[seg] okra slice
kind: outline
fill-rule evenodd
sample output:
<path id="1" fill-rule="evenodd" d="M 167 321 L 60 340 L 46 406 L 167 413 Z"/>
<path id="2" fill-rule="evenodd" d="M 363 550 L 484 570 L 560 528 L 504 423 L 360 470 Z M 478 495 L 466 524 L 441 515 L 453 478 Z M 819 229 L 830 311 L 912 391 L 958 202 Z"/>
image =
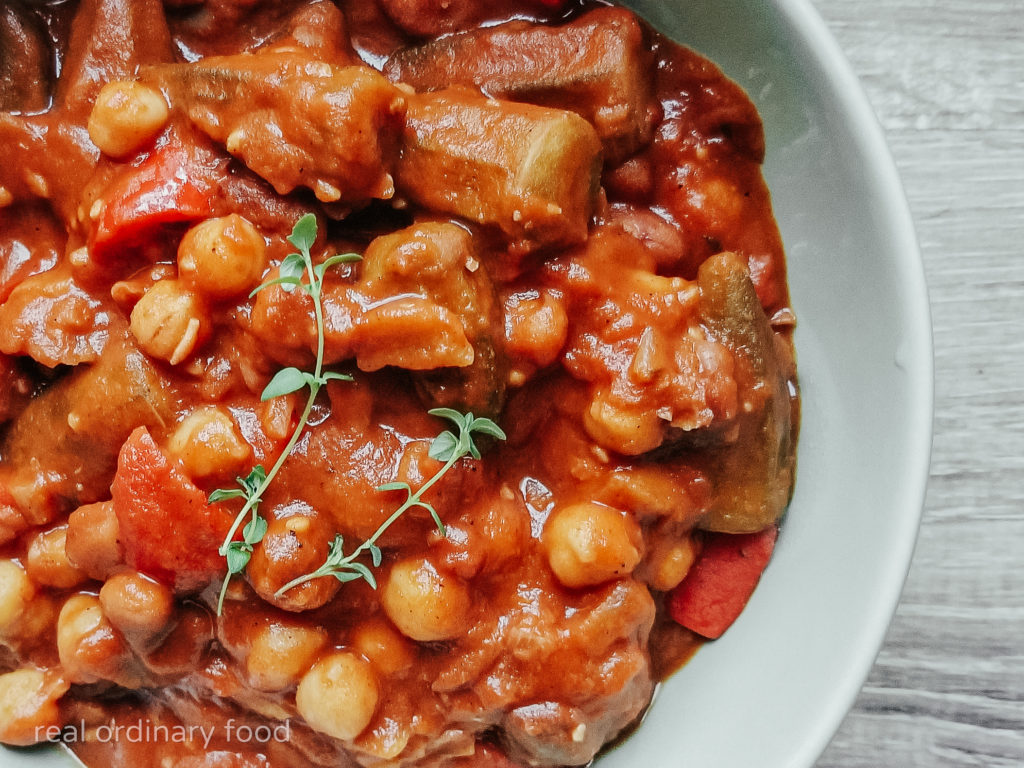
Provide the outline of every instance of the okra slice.
<path id="1" fill-rule="evenodd" d="M 279 194 L 286 194 L 301 186 L 308 187 L 323 202 L 361 203 L 373 199 L 389 199 L 395 190 L 391 173 L 405 109 L 405 95 L 376 71 L 364 66 L 336 67 L 301 54 L 270 52 L 207 58 L 196 63 L 147 68 L 143 78 L 155 81 L 165 92 L 172 106 L 185 112 L 191 122 L 271 184 Z"/>
<path id="2" fill-rule="evenodd" d="M 764 312 L 750 278 L 746 261 L 736 254 L 728 252 L 711 257 L 701 265 L 698 277 L 701 319 L 710 334 L 730 347 L 748 369 L 741 392 L 745 402 L 735 441 L 711 453 L 708 466 L 713 488 L 713 498 L 709 515 L 701 522 L 704 529 L 729 533 L 754 533 L 776 523 L 788 504 L 794 469 L 793 415 L 789 387 L 777 346 L 776 337 Z"/>
<path id="3" fill-rule="evenodd" d="M 76 367 L 73 372 L 38 395 L 10 425 L 0 444 L 0 453 L 13 471 L 5 477 L 8 491 L 17 503 L 26 520 L 33 525 L 45 524 L 81 504 L 107 499 L 121 445 L 135 426 L 143 425 L 158 431 L 173 423 L 179 395 L 175 387 L 141 352 L 128 342 L 111 342 L 95 364 Z"/>
<path id="4" fill-rule="evenodd" d="M 481 97 L 463 88 L 410 96 L 402 152 L 396 170 L 397 187 L 410 200 L 433 211 L 459 216 L 478 224 L 496 226 L 519 248 L 530 250 L 538 247 L 575 244 L 585 240 L 599 189 L 602 146 L 592 126 L 575 113 Z"/>
<path id="5" fill-rule="evenodd" d="M 650 140 L 657 112 L 653 91 L 653 59 L 641 25 L 633 14 L 621 8 L 600 8 L 562 26 L 554 27 L 518 21 L 443 37 L 422 46 L 399 51 L 390 59 L 384 70 L 390 79 L 407 83 L 421 90 L 436 90 L 452 85 L 474 86 L 494 97 L 571 110 L 593 123 L 604 145 L 606 155 L 611 161 L 624 158 Z"/>
<path id="6" fill-rule="evenodd" d="M 51 55 L 41 22 L 18 4 L 10 4 L 0 8 L 0 111 L 38 112 L 47 108 L 49 99 L 49 60 Z"/>

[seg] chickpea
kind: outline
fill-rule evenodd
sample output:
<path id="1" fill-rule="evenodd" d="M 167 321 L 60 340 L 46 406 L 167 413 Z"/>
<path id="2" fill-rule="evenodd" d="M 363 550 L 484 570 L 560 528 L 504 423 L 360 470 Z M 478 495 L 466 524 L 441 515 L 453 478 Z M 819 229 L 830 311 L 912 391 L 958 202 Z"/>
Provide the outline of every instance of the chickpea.
<path id="1" fill-rule="evenodd" d="M 703 507 L 692 498 L 688 481 L 658 465 L 617 469 L 606 477 L 605 484 L 600 494 L 600 500 L 609 506 L 632 512 L 641 523 L 661 519 L 692 527 L 703 513 Z M 668 535 L 672 536 L 674 532 L 670 530 Z"/>
<path id="2" fill-rule="evenodd" d="M 215 638 L 214 624 L 210 615 L 203 609 L 198 606 L 186 603 L 179 611 L 172 629 L 162 640 L 158 648 L 149 652 L 145 657 L 146 667 L 158 674 L 180 676 L 192 673 L 201 662 L 210 644 Z"/>
<path id="3" fill-rule="evenodd" d="M 178 264 L 180 277 L 196 290 L 213 299 L 228 299 L 246 293 L 256 285 L 267 266 L 266 244 L 264 238 L 248 220 L 235 213 L 225 217 L 209 219 L 188 230 L 178 249 Z"/>
<path id="4" fill-rule="evenodd" d="M 591 502 L 586 502 L 565 507 L 555 511 L 546 524 L 543 541 L 551 568 L 560 582 L 566 586 L 576 588 L 595 585 L 630 574 L 641 560 L 642 537 L 639 527 L 632 518 L 615 509 Z"/>
<path id="5" fill-rule="evenodd" d="M 506 345 L 509 350 L 528 357 L 539 366 L 546 366 L 554 362 L 565 343 L 568 331 L 568 319 L 563 302 L 545 291 L 539 296 L 512 295 L 505 303 L 505 325 Z"/>
<path id="6" fill-rule="evenodd" d="M 683 581 L 696 559 L 699 549 L 691 536 L 679 541 L 668 538 L 657 539 L 649 552 L 644 568 L 646 579 L 651 588 L 658 591 L 670 591 Z"/>
<path id="7" fill-rule="evenodd" d="M 214 406 L 199 407 L 185 418 L 169 439 L 168 448 L 182 463 L 188 475 L 194 479 L 237 474 L 248 461 L 252 452 L 250 446 L 240 436 L 230 415 L 225 409 Z"/>
<path id="8" fill-rule="evenodd" d="M 68 679 L 74 683 L 94 683 L 101 680 L 111 680 L 127 687 L 133 687 L 133 681 L 128 665 L 129 658 L 122 640 L 103 613 L 100 601 L 95 595 L 80 594 L 69 598 L 62 608 L 57 621 L 57 648 L 61 664 Z"/>
<path id="9" fill-rule="evenodd" d="M 104 584 L 99 593 L 99 600 L 104 614 L 114 626 L 130 639 L 148 639 L 167 627 L 173 616 L 175 606 L 173 593 L 169 588 L 137 572 L 127 571 L 112 575 Z"/>
<path id="10" fill-rule="evenodd" d="M 307 506 L 302 513 L 268 520 L 268 529 L 261 543 L 256 546 L 246 572 L 247 579 L 259 596 L 276 607 L 295 612 L 318 608 L 326 604 L 340 590 L 340 583 L 334 578 L 315 579 L 292 589 L 277 598 L 276 591 L 295 578 L 315 570 L 325 561 L 335 531 L 327 519 Z"/>
<path id="11" fill-rule="evenodd" d="M 63 667 L 73 681 L 87 683 L 96 682 L 99 678 L 87 673 L 82 663 L 76 658 L 82 645 L 86 643 L 90 635 L 101 633 L 106 622 L 98 598 L 82 594 L 70 598 L 64 605 L 58 618 L 57 636 L 58 652 Z"/>
<path id="12" fill-rule="evenodd" d="M 382 618 L 373 618 L 359 624 L 354 630 L 351 640 L 353 647 L 365 656 L 382 674 L 389 675 L 396 674 L 410 667 L 416 659 L 416 650 L 389 622 Z"/>
<path id="13" fill-rule="evenodd" d="M 141 348 L 150 355 L 176 365 L 186 359 L 209 335 L 211 322 L 205 307 L 199 297 L 178 280 L 160 280 L 153 285 L 136 304 L 131 313 L 130 328 Z"/>
<path id="14" fill-rule="evenodd" d="M 602 446 L 629 456 L 640 455 L 658 447 L 664 439 L 665 423 L 655 412 L 642 409 L 628 410 L 599 394 L 592 401 L 590 408 L 584 413 L 584 427 L 588 435 Z"/>
<path id="15" fill-rule="evenodd" d="M 411 558 L 399 562 L 389 571 L 381 596 L 382 604 L 387 615 L 403 634 L 414 640 L 425 642 L 453 639 L 468 630 L 471 602 L 469 592 L 464 582 L 454 576 L 438 571 L 428 559 Z"/>
<path id="16" fill-rule="evenodd" d="M 88 121 L 88 130 L 91 141 L 105 154 L 117 158 L 125 157 L 137 151 L 153 140 L 162 130 L 169 118 L 168 105 L 159 91 L 136 82 L 126 81 L 117 81 L 106 84 L 99 92 Z"/>
<path id="17" fill-rule="evenodd" d="M 58 598 L 46 592 L 37 592 L 32 599 L 27 609 L 22 615 L 20 623 L 16 626 L 15 631 L 18 639 L 31 642 L 42 637 L 52 638 L 55 629 L 56 621 L 61 603 Z"/>
<path id="18" fill-rule="evenodd" d="M 717 178 L 713 177 L 704 181 L 703 186 L 698 188 L 698 194 L 702 199 L 702 208 L 709 213 L 709 218 L 721 222 L 729 222 L 738 220 L 743 212 L 744 198 L 741 192 L 732 182 L 725 178 Z"/>
<path id="19" fill-rule="evenodd" d="M 32 583 L 24 569 L 16 561 L 4 559 L 0 561 L 0 637 L 14 635 L 18 630 L 25 612 L 35 593 Z"/>
<path id="20" fill-rule="evenodd" d="M 296 692 L 296 705 L 299 713 L 313 729 L 337 739 L 352 740 L 366 729 L 375 713 L 379 697 L 378 682 L 370 664 L 352 653 L 343 651 L 334 653 L 316 663 L 303 677 Z"/>
<path id="21" fill-rule="evenodd" d="M 48 729 L 59 728 L 61 724 L 57 702 L 69 688 L 69 684 L 54 672 L 31 668 L 24 668 L 0 675 L 0 743 L 18 746 L 28 746 L 44 740 Z"/>
<path id="22" fill-rule="evenodd" d="M 62 589 L 74 587 L 87 579 L 87 575 L 72 564 L 66 552 L 67 525 L 62 525 L 40 533 L 31 539 L 26 558 L 26 570 L 35 583 Z"/>
<path id="23" fill-rule="evenodd" d="M 106 501 L 80 507 L 69 515 L 65 546 L 69 562 L 86 573 L 91 579 L 104 580 L 111 571 L 124 561 L 123 553 L 119 538 L 119 524 L 111 501 Z"/>
<path id="24" fill-rule="evenodd" d="M 153 284 L 164 279 L 174 279 L 177 273 L 174 266 L 164 263 L 158 263 L 144 268 L 125 279 L 112 284 L 110 291 L 111 297 L 120 307 L 129 311 Z"/>
<path id="25" fill-rule="evenodd" d="M 250 684 L 256 689 L 267 692 L 284 690 L 298 682 L 327 642 L 327 635 L 323 629 L 302 624 L 274 619 L 257 630 L 251 638 L 245 665 Z"/>

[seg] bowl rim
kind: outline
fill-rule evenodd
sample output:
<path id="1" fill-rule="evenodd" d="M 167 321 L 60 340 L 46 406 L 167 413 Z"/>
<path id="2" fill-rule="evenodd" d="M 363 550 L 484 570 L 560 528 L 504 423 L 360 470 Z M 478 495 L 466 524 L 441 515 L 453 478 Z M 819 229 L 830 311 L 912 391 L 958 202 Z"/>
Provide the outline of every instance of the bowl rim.
<path id="1" fill-rule="evenodd" d="M 935 388 L 934 338 L 925 267 L 909 202 L 881 123 L 854 69 L 820 13 L 810 0 L 770 0 L 775 9 L 817 59 L 817 63 L 830 82 L 842 120 L 851 126 L 859 156 L 867 159 L 874 192 L 880 196 L 887 215 L 879 219 L 889 234 L 893 252 L 903 256 L 892 261 L 908 304 L 906 333 L 908 354 L 900 363 L 908 378 L 907 388 L 921 396 L 911 401 L 912 411 L 907 413 L 907 440 L 911 448 L 906 457 L 906 466 L 911 469 L 900 494 L 895 494 L 892 507 L 905 510 L 890 530 L 889 555 L 883 580 L 886 591 L 877 595 L 871 613 L 864 618 L 876 630 L 874 643 L 863 643 L 851 651 L 847 676 L 836 684 L 836 693 L 821 707 L 817 728 L 810 730 L 796 753 L 795 766 L 814 766 L 829 745 L 853 707 L 883 647 L 909 575 L 924 513 L 933 444 Z"/>
<path id="2" fill-rule="evenodd" d="M 833 695 L 823 702 L 818 715 L 794 746 L 792 768 L 812 768 L 822 755 L 849 714 L 882 649 L 906 583 L 924 515 L 934 430 L 935 379 L 934 340 L 924 260 L 919 246 L 910 205 L 882 127 L 862 85 L 834 35 L 811 0 L 770 0 L 770 6 L 806 47 L 829 82 L 839 117 L 851 127 L 858 155 L 866 160 L 865 170 L 887 214 L 879 219 L 893 245 L 892 250 L 903 256 L 893 260 L 907 302 L 908 357 L 900 362 L 908 378 L 908 389 L 920 395 L 909 404 L 907 438 L 911 448 L 905 458 L 908 471 L 902 491 L 894 496 L 892 507 L 905 511 L 892 525 L 883 579 L 884 591 L 879 593 L 864 621 L 872 628 L 873 643 L 863 642 L 850 649 L 846 676 L 836 682 Z M 35 765 L 81 765 L 65 748 L 10 752 L 0 744 L 0 763 L 6 764 L 5 753 L 19 765 L 21 758 Z M 630 738 L 644 739 L 642 730 Z"/>
<path id="3" fill-rule="evenodd" d="M 924 514 L 933 440 L 935 391 L 934 340 L 925 268 L 910 206 L 881 123 L 864 89 L 835 37 L 811 0 L 733 0 L 725 4 L 730 18 L 747 18 L 784 32 L 787 53 L 798 52 L 802 81 L 815 83 L 819 93 L 829 99 L 825 107 L 830 120 L 842 125 L 850 155 L 860 161 L 863 189 L 875 212 L 870 223 L 876 237 L 885 243 L 884 258 L 900 304 L 899 347 L 894 361 L 901 374 L 898 478 L 885 495 L 885 509 L 890 512 L 872 569 L 871 601 L 857 610 L 858 631 L 842 654 L 842 671 L 830 679 L 831 691 L 814 699 L 814 714 L 804 714 L 799 728 L 786 735 L 786 751 L 773 753 L 772 768 L 814 768 L 852 709 L 884 645 L 909 574 Z M 707 57 L 735 82 L 767 87 L 745 60 L 730 67 L 727 59 L 703 49 L 700 33 L 673 38 Z M 658 0 L 620 0 L 649 18 L 655 28 L 667 32 L 662 24 L 673 12 L 658 5 Z M 693 17 L 702 7 L 715 5 L 714 0 L 697 0 L 686 14 Z M 684 756 L 661 758 L 659 765 L 682 766 Z M 795 340 L 798 359 L 802 349 L 799 326 Z M 645 741 L 642 729 L 628 740 Z M 731 750 L 724 757 L 735 762 L 739 754 Z M 759 93 L 748 88 L 749 94 L 757 104 Z M 792 245 L 782 233 L 787 253 Z M 798 445 L 798 465 L 803 444 Z M 801 487 L 798 468 L 796 487 Z M 768 154 L 774 152 L 769 138 Z M 611 765 L 629 765 L 612 760 Z"/>

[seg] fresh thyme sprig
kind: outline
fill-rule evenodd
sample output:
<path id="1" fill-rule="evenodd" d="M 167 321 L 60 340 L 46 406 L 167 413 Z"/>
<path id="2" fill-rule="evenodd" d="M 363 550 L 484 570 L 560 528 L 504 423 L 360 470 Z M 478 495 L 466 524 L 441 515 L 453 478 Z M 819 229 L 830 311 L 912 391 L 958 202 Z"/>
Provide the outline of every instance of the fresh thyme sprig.
<path id="1" fill-rule="evenodd" d="M 475 417 L 472 413 L 463 414 L 451 408 L 439 408 L 428 411 L 432 415 L 449 420 L 457 426 L 458 435 L 447 429 L 433 440 L 429 452 L 430 457 L 445 464 L 414 493 L 409 483 L 398 481 L 379 486 L 378 491 L 406 491 L 406 500 L 380 526 L 376 532 L 347 555 L 343 554 L 344 540 L 341 534 L 336 535 L 331 544 L 324 564 L 314 571 L 294 579 L 279 589 L 275 596 L 279 598 L 293 588 L 322 577 L 332 576 L 342 583 L 363 579 L 375 589 L 377 585 L 373 573 L 366 563 L 358 561 L 365 553 L 369 553 L 373 567 L 379 567 L 382 561 L 382 553 L 376 542 L 407 510 L 417 507 L 428 510 L 441 535 L 445 535 L 445 527 L 436 509 L 422 498 L 459 460 L 468 455 L 479 460 L 481 455 L 473 434 L 485 434 L 503 441 L 507 438 L 504 432 L 492 419 Z"/>
<path id="2" fill-rule="evenodd" d="M 317 223 L 315 214 L 305 214 L 296 224 L 288 240 L 298 251 L 285 257 L 280 266 L 280 276 L 261 284 L 250 294 L 250 298 L 275 284 L 288 293 L 300 288 L 313 298 L 317 336 L 317 351 L 314 372 L 309 372 L 290 367 L 279 370 L 263 391 L 261 399 L 265 401 L 309 388 L 306 404 L 291 438 L 268 473 L 261 465 L 255 466 L 245 478 L 237 477 L 238 489 L 219 489 L 210 494 L 209 503 L 242 497 L 245 502 L 219 549 L 219 554 L 227 559 L 227 572 L 218 598 L 217 615 L 221 613 L 228 586 L 232 577 L 243 572 L 248 564 L 254 548 L 265 536 L 268 524 L 258 511 L 264 494 L 293 450 L 305 428 L 319 391 L 331 380 L 352 381 L 351 376 L 334 372 L 324 372 L 325 329 L 322 299 L 322 287 L 326 271 L 336 265 L 361 260 L 360 255 L 352 253 L 333 256 L 314 266 L 310 251 L 316 239 Z M 241 542 L 233 540 L 246 517 L 250 519 L 243 529 Z M 309 276 L 309 282 L 303 280 L 304 274 Z"/>

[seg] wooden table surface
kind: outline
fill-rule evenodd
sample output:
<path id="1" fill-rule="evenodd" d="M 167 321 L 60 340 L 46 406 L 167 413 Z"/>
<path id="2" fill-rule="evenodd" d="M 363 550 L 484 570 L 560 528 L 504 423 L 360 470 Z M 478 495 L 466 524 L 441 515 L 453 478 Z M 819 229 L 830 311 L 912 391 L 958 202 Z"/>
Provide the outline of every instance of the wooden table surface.
<path id="1" fill-rule="evenodd" d="M 931 296 L 936 350 L 936 409 L 933 463 L 923 526 L 902 601 L 881 654 L 852 712 L 819 762 L 818 768 L 1024 767 L 1024 0 L 813 0 L 858 73 L 886 133 L 916 221 Z"/>

